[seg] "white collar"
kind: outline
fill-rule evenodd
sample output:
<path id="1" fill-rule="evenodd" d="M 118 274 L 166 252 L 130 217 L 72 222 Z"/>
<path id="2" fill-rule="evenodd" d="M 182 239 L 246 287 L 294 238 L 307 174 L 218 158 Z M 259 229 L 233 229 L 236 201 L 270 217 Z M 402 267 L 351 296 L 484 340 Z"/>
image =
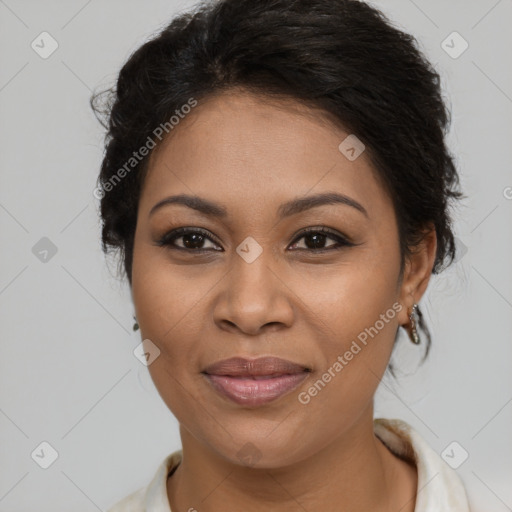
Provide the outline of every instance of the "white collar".
<path id="1" fill-rule="evenodd" d="M 392 419 L 374 419 L 374 434 L 396 455 L 410 461 L 411 459 L 416 466 L 418 474 L 418 482 L 416 498 L 415 512 L 470 512 L 468 501 L 465 489 L 459 476 L 426 442 L 415 429 L 402 420 Z"/>

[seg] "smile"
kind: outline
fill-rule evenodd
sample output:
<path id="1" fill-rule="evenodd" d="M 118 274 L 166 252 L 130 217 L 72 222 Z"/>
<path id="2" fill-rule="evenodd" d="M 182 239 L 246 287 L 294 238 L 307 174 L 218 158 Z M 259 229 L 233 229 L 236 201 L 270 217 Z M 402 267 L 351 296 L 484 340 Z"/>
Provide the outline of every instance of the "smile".
<path id="1" fill-rule="evenodd" d="M 251 407 L 257 407 L 273 401 L 287 394 L 297 387 L 308 377 L 309 373 L 305 370 L 299 373 L 261 376 L 237 376 L 204 374 L 208 381 L 216 392 L 238 404 Z"/>

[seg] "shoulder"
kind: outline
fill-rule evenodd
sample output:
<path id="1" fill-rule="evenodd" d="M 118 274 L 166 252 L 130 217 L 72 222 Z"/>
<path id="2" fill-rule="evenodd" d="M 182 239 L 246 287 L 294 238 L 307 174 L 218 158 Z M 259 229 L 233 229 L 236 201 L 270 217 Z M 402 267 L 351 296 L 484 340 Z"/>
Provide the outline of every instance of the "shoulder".
<path id="1" fill-rule="evenodd" d="M 180 449 L 166 456 L 159 466 L 146 487 L 143 487 L 125 497 L 113 505 L 107 512 L 144 512 L 148 510 L 156 512 L 171 512 L 167 495 L 167 480 L 169 473 L 173 472 L 180 463 L 182 459 L 182 450 Z"/>
<path id="2" fill-rule="evenodd" d="M 145 510 L 144 504 L 145 488 L 140 488 L 140 489 L 130 494 L 124 498 L 119 501 L 109 509 L 108 508 L 107 512 L 144 512 Z"/>
<path id="3" fill-rule="evenodd" d="M 466 491 L 460 477 L 422 437 L 413 427 L 404 421 L 396 419 L 387 419 L 379 418 L 374 420 L 374 433 L 396 456 L 414 464 L 418 474 L 418 485 L 415 512 L 470 512 Z"/>

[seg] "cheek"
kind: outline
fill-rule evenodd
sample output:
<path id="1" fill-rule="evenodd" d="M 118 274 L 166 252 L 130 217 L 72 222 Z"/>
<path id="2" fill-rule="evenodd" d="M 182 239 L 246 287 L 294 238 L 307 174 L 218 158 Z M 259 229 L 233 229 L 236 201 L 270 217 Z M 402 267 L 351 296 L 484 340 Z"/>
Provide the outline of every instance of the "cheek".
<path id="1" fill-rule="evenodd" d="M 386 279 L 381 278 L 383 286 L 381 287 L 364 279 L 358 280 L 351 274 L 350 278 L 340 278 L 336 284 L 344 286 L 336 295 L 330 294 L 331 303 L 325 302 L 323 323 L 329 327 L 322 332 L 317 332 L 317 348 L 322 352 L 323 366 L 316 371 L 314 377 L 296 398 L 299 404 L 297 419 L 300 417 L 300 429 L 283 430 L 283 434 L 294 436 L 296 446 L 308 446 L 312 453 L 353 425 L 371 404 L 377 388 L 389 362 L 397 329 L 397 312 L 400 308 L 400 304 L 393 302 L 394 294 L 389 292 L 389 287 L 384 286 Z M 316 432 L 316 444 L 312 444 L 308 432 Z M 280 442 L 291 443 L 285 437 Z M 332 301 L 333 296 L 339 297 L 336 301 Z"/>
<path id="2" fill-rule="evenodd" d="M 321 319 L 326 339 L 331 340 L 332 349 L 340 349 L 348 342 L 372 326 L 380 319 L 380 315 L 389 311 L 384 327 L 379 321 L 379 331 L 382 339 L 392 342 L 398 323 L 395 308 L 400 307 L 397 303 L 399 296 L 398 280 L 400 269 L 400 258 L 398 241 L 391 232 L 389 238 L 382 240 L 373 238 L 346 257 L 343 264 L 302 276 L 303 283 L 302 288 L 308 293 L 302 293 L 301 297 L 311 311 Z"/>
<path id="3" fill-rule="evenodd" d="M 204 326 L 204 321 L 198 313 L 202 304 L 201 300 L 213 284 L 200 279 L 183 278 L 183 273 L 173 270 L 161 255 L 153 250 L 135 246 L 132 279 L 132 296 L 142 339 L 149 339 L 160 351 L 159 355 L 148 368 L 156 387 L 167 405 L 171 406 L 170 400 L 177 400 L 183 392 L 179 384 L 191 378 L 192 365 L 197 363 L 197 349 L 192 342 L 200 338 L 201 330 Z"/>
<path id="4" fill-rule="evenodd" d="M 324 378 L 330 391 L 321 399 L 328 403 L 330 399 L 340 407 L 345 403 L 357 403 L 359 399 L 363 401 L 373 393 L 389 361 L 398 327 L 398 312 L 403 308 L 397 300 L 394 283 L 378 273 L 372 276 L 367 267 L 363 273 L 354 273 L 331 280 L 331 287 L 337 287 L 323 294 L 322 301 L 315 297 L 311 307 L 322 312 L 321 322 L 317 322 L 317 328 L 321 329 L 317 341 L 318 347 L 323 353 L 324 367 L 320 369 L 320 378 Z"/>
<path id="5" fill-rule="evenodd" d="M 180 336 L 181 340 L 186 341 L 201 324 L 200 319 L 194 311 L 200 309 L 201 301 L 207 294 L 209 289 L 213 286 L 215 280 L 199 277 L 205 273 L 199 267 L 195 269 L 189 266 L 181 270 L 179 266 L 171 265 L 165 255 L 165 249 L 158 249 L 156 252 L 154 247 L 148 247 L 135 243 L 132 278 L 132 296 L 142 335 L 151 339 L 160 340 L 168 345 L 167 340 L 173 340 L 178 332 L 182 334 L 188 332 L 188 336 Z"/>
<path id="6" fill-rule="evenodd" d="M 398 314 L 402 308 L 398 300 L 399 252 L 397 239 L 390 238 L 390 242 L 375 242 L 371 244 L 347 265 L 342 266 L 316 283 L 312 280 L 304 288 L 311 291 L 306 300 L 309 309 L 319 316 L 317 345 L 323 354 L 324 367 L 320 369 L 315 386 L 304 395 L 304 402 L 312 402 L 313 407 L 326 408 L 332 407 L 341 415 L 358 416 L 358 409 L 365 406 L 372 397 L 388 364 L 398 328 Z"/>
<path id="7" fill-rule="evenodd" d="M 180 273 L 170 271 L 169 267 L 148 256 L 143 265 L 139 266 L 134 258 L 132 286 L 132 294 L 142 339 L 149 339 L 159 348 L 159 356 L 147 367 L 156 388 L 163 401 L 181 423 L 187 424 L 190 415 L 200 417 L 201 411 L 192 412 L 195 401 L 194 391 L 198 384 L 198 348 L 195 344 L 204 329 L 204 321 L 198 313 L 202 304 L 201 300 L 213 284 L 202 286 L 200 280 L 180 279 Z"/>

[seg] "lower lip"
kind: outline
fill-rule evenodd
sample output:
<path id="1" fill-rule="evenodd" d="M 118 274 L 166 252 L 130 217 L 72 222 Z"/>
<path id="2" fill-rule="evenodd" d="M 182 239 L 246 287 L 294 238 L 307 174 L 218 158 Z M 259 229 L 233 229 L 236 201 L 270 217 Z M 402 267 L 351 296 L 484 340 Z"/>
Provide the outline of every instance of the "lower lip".
<path id="1" fill-rule="evenodd" d="M 227 376 L 204 374 L 212 385 L 214 389 L 237 404 L 254 407 L 262 405 L 273 401 L 285 395 L 294 389 L 308 377 L 309 372 L 304 371 L 296 374 L 289 374 L 278 377 L 256 380 L 249 378 L 238 378 Z"/>

